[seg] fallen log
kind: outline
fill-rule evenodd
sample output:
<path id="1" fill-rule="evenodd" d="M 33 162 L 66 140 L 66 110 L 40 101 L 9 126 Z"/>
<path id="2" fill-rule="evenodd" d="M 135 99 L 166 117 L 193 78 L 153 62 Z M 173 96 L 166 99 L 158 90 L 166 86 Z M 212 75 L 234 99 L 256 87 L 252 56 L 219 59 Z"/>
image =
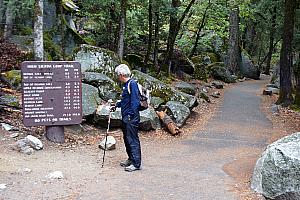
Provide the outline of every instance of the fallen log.
<path id="1" fill-rule="evenodd" d="M 181 133 L 181 132 L 174 122 L 171 118 L 171 117 L 166 114 L 166 110 L 164 111 L 158 111 L 156 112 L 158 116 L 163 123 L 172 135 L 177 135 Z"/>

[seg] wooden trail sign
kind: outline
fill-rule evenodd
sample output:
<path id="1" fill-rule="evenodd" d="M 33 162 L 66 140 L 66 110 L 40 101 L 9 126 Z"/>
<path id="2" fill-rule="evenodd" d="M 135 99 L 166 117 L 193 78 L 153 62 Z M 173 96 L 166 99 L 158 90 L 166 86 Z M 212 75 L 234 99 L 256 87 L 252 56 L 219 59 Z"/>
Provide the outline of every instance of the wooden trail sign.
<path id="1" fill-rule="evenodd" d="M 23 122 L 25 126 L 39 126 L 43 125 L 48 126 L 54 126 L 76 124 L 80 124 L 82 121 L 82 94 L 81 71 L 80 62 L 56 61 L 27 61 L 22 63 L 21 67 L 22 81 Z"/>

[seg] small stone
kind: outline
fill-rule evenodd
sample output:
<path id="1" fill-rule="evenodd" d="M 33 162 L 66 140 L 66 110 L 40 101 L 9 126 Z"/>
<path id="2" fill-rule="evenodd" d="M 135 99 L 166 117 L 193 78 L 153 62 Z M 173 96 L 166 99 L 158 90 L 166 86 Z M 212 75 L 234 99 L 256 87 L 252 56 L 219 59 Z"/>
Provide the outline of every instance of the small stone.
<path id="1" fill-rule="evenodd" d="M 34 151 L 33 148 L 29 147 L 30 146 L 26 146 L 24 147 L 19 151 L 22 153 L 29 155 L 31 155 L 33 152 Z"/>
<path id="2" fill-rule="evenodd" d="M 272 95 L 272 91 L 267 89 L 263 90 L 263 95 L 267 95 L 271 96 Z"/>
<path id="3" fill-rule="evenodd" d="M 31 145 L 30 146 L 36 150 L 41 150 L 43 147 L 43 145 L 41 141 L 37 138 L 31 135 L 28 135 L 26 138 L 27 142 Z"/>
<path id="4" fill-rule="evenodd" d="M 112 136 L 107 136 L 106 146 L 106 150 L 112 150 L 116 148 L 116 141 L 114 137 Z M 106 141 L 105 137 L 99 145 L 99 148 L 103 149 L 104 151 L 105 147 L 105 139 Z"/>
<path id="5" fill-rule="evenodd" d="M 212 84 L 216 89 L 223 89 L 224 87 L 223 83 L 222 83 L 218 81 L 213 81 Z"/>
<path id="6" fill-rule="evenodd" d="M 202 90 L 204 93 L 208 93 L 208 92 L 207 88 L 203 87 L 205 88 L 202 88 Z"/>
<path id="7" fill-rule="evenodd" d="M 17 141 L 16 141 L 12 147 L 14 150 L 20 151 L 24 148 L 26 147 L 24 146 L 27 146 L 26 140 L 25 139 L 21 139 Z"/>
<path id="8" fill-rule="evenodd" d="M 13 129 L 13 126 L 10 125 L 5 123 L 1 123 L 3 131 L 4 130 L 9 131 Z"/>
<path id="9" fill-rule="evenodd" d="M 0 190 L 3 190 L 7 188 L 6 184 L 0 184 Z"/>
<path id="10" fill-rule="evenodd" d="M 281 105 L 280 107 L 280 105 L 273 104 L 271 107 L 272 114 L 274 115 L 278 115 L 280 110 Z"/>
<path id="11" fill-rule="evenodd" d="M 62 172 L 60 171 L 55 171 L 51 173 L 49 173 L 46 177 L 46 178 L 51 179 L 63 179 L 64 177 Z"/>
<path id="12" fill-rule="evenodd" d="M 18 169 L 18 172 L 21 173 L 30 173 L 32 170 L 28 168 L 21 168 L 23 169 Z"/>
<path id="13" fill-rule="evenodd" d="M 17 132 L 10 135 L 11 138 L 15 138 L 19 136 L 19 133 Z"/>
<path id="14" fill-rule="evenodd" d="M 219 98 L 220 97 L 220 93 L 218 92 L 214 92 L 210 95 L 216 98 Z"/>

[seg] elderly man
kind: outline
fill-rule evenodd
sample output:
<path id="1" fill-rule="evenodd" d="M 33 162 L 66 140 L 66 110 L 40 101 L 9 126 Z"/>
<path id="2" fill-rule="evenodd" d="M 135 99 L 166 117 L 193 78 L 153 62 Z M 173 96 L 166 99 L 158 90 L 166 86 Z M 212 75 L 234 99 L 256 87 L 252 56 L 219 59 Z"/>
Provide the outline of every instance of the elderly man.
<path id="1" fill-rule="evenodd" d="M 122 125 L 123 137 L 128 157 L 128 159 L 120 163 L 121 166 L 124 167 L 125 171 L 131 172 L 140 169 L 141 165 L 141 151 L 140 142 L 138 134 L 138 130 L 140 119 L 139 111 L 140 99 L 140 93 L 138 87 L 137 82 L 131 79 L 130 78 L 131 72 L 127 65 L 121 64 L 115 68 L 115 72 L 118 76 L 118 80 L 123 83 L 122 97 L 121 101 L 116 104 L 116 107 L 121 107 L 122 121 Z"/>

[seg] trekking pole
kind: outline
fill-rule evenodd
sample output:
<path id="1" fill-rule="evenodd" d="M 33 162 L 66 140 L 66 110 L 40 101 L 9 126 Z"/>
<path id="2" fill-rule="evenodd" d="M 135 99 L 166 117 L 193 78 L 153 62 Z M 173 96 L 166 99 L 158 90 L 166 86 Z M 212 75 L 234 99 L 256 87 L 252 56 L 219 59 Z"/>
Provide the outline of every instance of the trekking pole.
<path id="1" fill-rule="evenodd" d="M 108 123 L 105 137 L 105 141 L 104 150 L 102 162 L 102 169 L 104 165 L 106 151 L 107 141 L 108 134 L 110 126 L 111 112 L 111 105 L 112 101 L 111 99 L 109 100 L 108 101 L 109 110 Z"/>

